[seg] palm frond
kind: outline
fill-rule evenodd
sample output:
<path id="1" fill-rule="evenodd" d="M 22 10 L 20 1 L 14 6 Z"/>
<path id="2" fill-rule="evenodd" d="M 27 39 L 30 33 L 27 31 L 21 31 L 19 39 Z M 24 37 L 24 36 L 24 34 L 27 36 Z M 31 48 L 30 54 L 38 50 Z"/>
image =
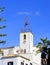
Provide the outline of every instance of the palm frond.
<path id="1" fill-rule="evenodd" d="M 50 40 L 47 40 L 47 45 L 50 45 Z"/>
<path id="2" fill-rule="evenodd" d="M 4 25 L 2 26 L 0 26 L 0 29 L 6 28 L 6 26 Z"/>
<path id="3" fill-rule="evenodd" d="M 41 38 L 40 41 L 41 39 L 42 43 L 44 46 L 47 45 L 47 36 L 45 39 Z"/>
<path id="4" fill-rule="evenodd" d="M 4 11 L 5 7 L 0 7 L 0 13 Z"/>
<path id="5" fill-rule="evenodd" d="M 38 48 L 40 48 L 42 44 L 40 41 L 36 46 Z"/>
<path id="6" fill-rule="evenodd" d="M 36 52 L 36 56 L 39 52 L 40 54 L 40 50 L 37 50 Z"/>
<path id="7" fill-rule="evenodd" d="M 0 40 L 0 44 L 2 44 L 3 42 L 3 44 L 7 42 L 3 40 Z"/>
<path id="8" fill-rule="evenodd" d="M 0 34 L 0 37 L 5 36 L 7 36 L 7 34 Z"/>

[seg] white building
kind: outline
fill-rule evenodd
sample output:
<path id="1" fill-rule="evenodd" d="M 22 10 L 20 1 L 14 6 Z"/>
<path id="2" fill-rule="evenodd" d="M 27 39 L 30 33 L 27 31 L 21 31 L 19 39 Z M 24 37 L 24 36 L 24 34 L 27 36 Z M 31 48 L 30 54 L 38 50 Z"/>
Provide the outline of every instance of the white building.
<path id="1" fill-rule="evenodd" d="M 31 29 L 26 29 L 28 25 L 25 21 L 25 29 L 24 30 L 20 32 L 20 46 L 19 47 L 17 46 L 13 47 L 1 48 L 0 50 L 3 52 L 0 52 L 0 65 L 41 65 L 41 53 L 36 54 L 36 51 L 39 49 L 33 46 L 33 37 L 34 37 L 31 31 L 29 30 Z"/>

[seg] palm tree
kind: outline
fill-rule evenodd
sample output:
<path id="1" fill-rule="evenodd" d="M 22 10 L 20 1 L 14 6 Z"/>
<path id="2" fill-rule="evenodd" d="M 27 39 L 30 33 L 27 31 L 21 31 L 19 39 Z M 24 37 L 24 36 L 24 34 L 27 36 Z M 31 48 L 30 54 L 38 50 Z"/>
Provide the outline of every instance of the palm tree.
<path id="1" fill-rule="evenodd" d="M 5 24 L 0 26 L 0 30 L 5 29 L 3 28 L 7 28 L 6 27 L 5 23 L 7 21 L 1 16 L 5 9 L 5 7 L 0 7 L 0 23 L 4 22 L 4 23 Z M 6 41 L 4 39 L 3 41 L 1 37 L 3 37 L 7 36 L 7 34 L 1 33 L 0 34 L 0 44 L 6 43 Z"/>
<path id="2" fill-rule="evenodd" d="M 5 9 L 5 7 L 0 7 L 0 30 L 1 32 L 5 27 L 6 29 L 6 24 L 5 26 L 6 21 L 2 15 Z M 6 43 L 6 40 L 2 40 L 5 38 L 2 38 L 8 35 L 4 33 L 2 33 L 0 32 L 0 44 L 2 44 Z M 3 54 L 3 52 L 0 48 L 0 54 Z M 1 26 L 1 23 L 5 23 L 3 24 Z"/>
<path id="3" fill-rule="evenodd" d="M 42 39 L 44 38 L 39 39 L 42 41 L 40 42 L 35 46 L 39 48 L 40 49 L 35 52 L 39 52 L 37 53 L 41 52 L 41 59 L 42 57 L 41 61 L 42 63 L 40 64 L 44 64 L 44 61 L 46 65 L 46 54 L 44 53 L 47 53 L 47 38 Z"/>
<path id="4" fill-rule="evenodd" d="M 47 65 L 50 65 L 50 40 L 48 40 L 47 43 L 48 49 L 47 47 L 48 53 L 47 51 L 48 54 Z"/>
<path id="5" fill-rule="evenodd" d="M 41 45 L 42 45 L 40 41 L 36 46 L 38 48 L 39 48 L 36 52 L 37 55 L 41 50 Z"/>
<path id="6" fill-rule="evenodd" d="M 43 48 L 44 50 L 47 46 L 47 38 L 43 39 L 41 38 L 40 40 L 42 41 L 40 42 L 35 46 L 40 49 L 40 52 Z"/>

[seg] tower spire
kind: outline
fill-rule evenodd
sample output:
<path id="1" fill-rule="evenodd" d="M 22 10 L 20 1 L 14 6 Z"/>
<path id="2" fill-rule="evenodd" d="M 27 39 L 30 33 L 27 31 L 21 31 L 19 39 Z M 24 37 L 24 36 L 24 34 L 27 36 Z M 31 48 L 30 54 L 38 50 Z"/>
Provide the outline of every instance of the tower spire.
<path id="1" fill-rule="evenodd" d="M 25 17 L 24 26 L 24 32 L 32 32 L 30 26 L 28 19 L 28 16 Z"/>
<path id="2" fill-rule="evenodd" d="M 30 25 L 28 21 L 28 16 L 26 16 L 24 22 L 24 26 L 21 30 L 21 32 L 32 32 L 31 29 Z"/>
<path id="3" fill-rule="evenodd" d="M 27 27 L 25 26 L 29 25 L 28 20 L 28 16 L 26 16 L 25 19 L 24 26 Z"/>

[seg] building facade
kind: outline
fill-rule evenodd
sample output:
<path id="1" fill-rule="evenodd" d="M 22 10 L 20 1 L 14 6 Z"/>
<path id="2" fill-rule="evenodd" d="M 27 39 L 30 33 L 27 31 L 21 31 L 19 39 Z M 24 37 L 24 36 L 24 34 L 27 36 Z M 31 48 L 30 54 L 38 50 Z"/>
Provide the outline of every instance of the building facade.
<path id="1" fill-rule="evenodd" d="M 36 54 L 36 51 L 39 49 L 33 46 L 33 38 L 34 36 L 30 30 L 30 29 L 27 28 L 28 25 L 26 21 L 25 23 L 25 28 L 27 29 L 24 29 L 24 30 L 20 32 L 20 46 L 11 47 L 3 48 L 0 49 L 1 50 L 0 55 L 0 64 L 3 65 L 41 65 L 41 53 Z"/>

